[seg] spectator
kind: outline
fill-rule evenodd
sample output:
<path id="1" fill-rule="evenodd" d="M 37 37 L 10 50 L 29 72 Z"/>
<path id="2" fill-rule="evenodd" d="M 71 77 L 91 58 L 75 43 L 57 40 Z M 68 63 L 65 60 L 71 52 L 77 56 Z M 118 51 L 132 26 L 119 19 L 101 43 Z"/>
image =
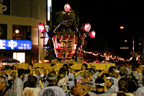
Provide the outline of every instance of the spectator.
<path id="1" fill-rule="evenodd" d="M 127 78 L 128 76 L 128 72 L 126 68 L 125 67 L 121 69 L 123 70 L 120 71 L 120 76 L 123 78 Z"/>
<path id="2" fill-rule="evenodd" d="M 132 73 L 129 75 L 128 81 L 129 81 L 128 91 L 132 93 L 133 93 L 137 90 L 138 86 L 138 81 Z"/>
<path id="3" fill-rule="evenodd" d="M 28 75 L 30 72 L 30 70 L 24 70 L 25 75 L 24 73 L 23 83 L 26 83 L 24 82 L 28 81 Z"/>
<path id="4" fill-rule="evenodd" d="M 135 96 L 144 96 L 144 86 L 139 88 L 136 90 Z M 142 79 L 144 85 L 144 70 L 142 73 L 142 76 L 143 74 Z"/>
<path id="5" fill-rule="evenodd" d="M 103 78 L 99 77 L 95 80 L 96 86 L 96 91 L 92 92 L 89 92 L 89 95 L 92 96 L 111 96 L 111 93 L 107 92 L 105 92 L 105 87 L 104 89 L 105 85 L 105 82 Z M 93 95 L 94 94 L 96 95 Z"/>
<path id="6" fill-rule="evenodd" d="M 10 89 L 6 92 L 5 96 L 23 96 L 23 81 L 22 80 L 24 76 L 24 70 L 22 69 L 18 69 L 18 78 L 15 72 L 12 73 L 13 76 L 12 76 L 14 79 L 12 84 L 11 89 Z"/>
<path id="7" fill-rule="evenodd" d="M 97 71 L 95 66 L 92 66 L 92 70 L 93 68 L 95 73 L 91 76 L 96 80 L 98 78 L 99 72 Z"/>
<path id="8" fill-rule="evenodd" d="M 111 79 L 113 79 L 115 86 L 116 84 L 118 88 L 118 82 L 120 78 L 119 74 L 119 70 L 117 69 L 113 66 L 109 68 L 109 74 Z"/>
<path id="9" fill-rule="evenodd" d="M 85 63 L 81 66 L 81 70 L 75 74 L 76 79 L 78 80 L 84 77 L 84 71 L 88 69 L 88 65 Z"/>
<path id="10" fill-rule="evenodd" d="M 75 87 L 74 88 L 74 96 L 89 96 L 89 92 L 91 87 L 91 83 L 88 79 L 84 78 L 83 78 L 79 80 L 78 80 Z M 91 92 L 90 94 L 92 94 Z"/>
<path id="11" fill-rule="evenodd" d="M 137 69 L 138 75 L 138 87 L 143 87 L 142 76 L 142 74 L 143 68 L 141 64 L 139 64 Z"/>
<path id="12" fill-rule="evenodd" d="M 117 85 L 115 85 L 113 79 L 110 78 L 108 73 L 104 73 L 104 74 L 100 76 L 104 79 L 105 83 L 105 90 L 106 92 L 115 93 L 119 90 L 118 89 Z"/>
<path id="13" fill-rule="evenodd" d="M 133 94 L 128 92 L 128 79 L 124 78 L 121 78 L 118 83 L 119 91 L 116 93 L 114 93 L 110 96 L 117 96 L 121 94 L 122 93 L 123 93 L 127 96 L 135 96 Z"/>
<path id="14" fill-rule="evenodd" d="M 39 92 L 40 92 L 40 88 L 38 86 L 36 89 L 37 79 L 35 76 L 30 76 L 32 77 L 29 77 L 28 83 L 28 87 L 25 88 L 23 94 L 23 96 L 38 96 Z"/>
<path id="15" fill-rule="evenodd" d="M 57 84 L 60 88 L 61 86 L 66 92 L 67 90 L 67 85 L 68 81 L 67 70 L 66 69 L 62 67 L 59 71 L 59 79 Z"/>
<path id="16" fill-rule="evenodd" d="M 48 87 L 44 88 L 39 92 L 39 96 L 50 96 L 48 95 L 53 96 L 66 96 L 65 93 L 65 91 L 61 88 L 55 85 L 57 85 L 57 79 L 58 79 L 55 71 L 53 71 L 49 73 L 48 76 L 48 80 L 49 84 Z"/>
<path id="17" fill-rule="evenodd" d="M 57 86 L 57 84 L 58 78 L 55 71 L 53 71 L 48 74 L 48 78 L 47 79 L 49 83 L 48 87 L 51 86 Z"/>

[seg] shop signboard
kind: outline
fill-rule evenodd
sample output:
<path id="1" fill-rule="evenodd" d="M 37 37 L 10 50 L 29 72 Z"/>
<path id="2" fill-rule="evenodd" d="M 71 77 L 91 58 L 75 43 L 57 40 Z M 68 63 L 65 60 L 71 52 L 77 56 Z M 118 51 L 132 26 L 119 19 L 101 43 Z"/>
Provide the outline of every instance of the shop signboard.
<path id="1" fill-rule="evenodd" d="M 4 39 L 0 39 L 0 50 L 32 50 L 32 40 L 12 40 Z"/>

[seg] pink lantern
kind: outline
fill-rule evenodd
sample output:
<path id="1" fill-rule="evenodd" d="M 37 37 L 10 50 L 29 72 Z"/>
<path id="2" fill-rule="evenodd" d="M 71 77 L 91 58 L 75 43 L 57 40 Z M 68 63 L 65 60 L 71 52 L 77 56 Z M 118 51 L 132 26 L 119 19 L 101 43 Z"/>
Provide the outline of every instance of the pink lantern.
<path id="1" fill-rule="evenodd" d="M 73 50 L 77 50 L 76 49 L 77 44 L 74 44 L 73 46 Z"/>
<path id="2" fill-rule="evenodd" d="M 45 28 L 43 24 L 39 24 L 39 28 L 38 26 L 40 32 L 45 32 Z"/>
<path id="3" fill-rule="evenodd" d="M 68 3 L 64 5 L 64 11 L 66 12 L 70 12 L 71 7 L 70 6 Z"/>
<path id="4" fill-rule="evenodd" d="M 90 35 L 91 38 L 95 38 L 96 33 L 94 32 L 96 31 L 92 31 L 91 30 Z"/>
<path id="5" fill-rule="evenodd" d="M 59 43 L 55 43 L 55 49 L 59 49 Z"/>
<path id="6" fill-rule="evenodd" d="M 87 33 L 88 32 L 91 30 L 91 24 L 90 23 L 86 23 L 84 27 L 84 29 Z"/>

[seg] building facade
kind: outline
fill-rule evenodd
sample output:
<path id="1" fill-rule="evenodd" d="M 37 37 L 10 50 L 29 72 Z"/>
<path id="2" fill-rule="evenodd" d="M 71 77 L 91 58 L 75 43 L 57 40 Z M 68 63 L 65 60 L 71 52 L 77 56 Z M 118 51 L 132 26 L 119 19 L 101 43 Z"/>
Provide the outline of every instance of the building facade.
<path id="1" fill-rule="evenodd" d="M 45 55 L 44 43 L 44 39 L 39 38 L 44 36 L 43 35 L 45 34 L 39 33 L 38 27 L 39 23 L 41 23 L 46 24 L 47 20 L 46 19 L 46 0 L 0 0 L 0 42 L 0 61 L 1 61 L 5 58 L 14 58 L 22 62 L 30 63 L 30 62 L 34 63 L 35 62 L 39 62 L 39 60 L 44 60 Z M 27 44 L 22 44 L 19 46 L 23 46 L 23 50 L 15 49 L 11 47 L 11 49 L 4 48 L 2 47 L 9 46 L 5 44 L 6 40 L 12 40 L 12 41 L 16 42 L 18 42 L 13 40 L 23 40 L 25 42 L 30 40 L 31 42 L 32 40 L 32 45 Z M 30 47 L 28 46 L 32 46 L 32 49 L 27 50 L 26 47 Z M 5 41 L 2 42 L 2 40 L 5 40 Z M 19 45 L 18 43 L 17 45 Z"/>

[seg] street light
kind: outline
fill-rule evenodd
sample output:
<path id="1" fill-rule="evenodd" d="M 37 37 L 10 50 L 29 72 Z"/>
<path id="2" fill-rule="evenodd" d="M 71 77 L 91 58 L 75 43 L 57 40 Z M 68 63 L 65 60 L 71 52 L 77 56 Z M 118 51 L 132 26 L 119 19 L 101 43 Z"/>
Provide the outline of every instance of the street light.
<path id="1" fill-rule="evenodd" d="M 124 29 L 124 26 L 120 26 L 120 29 Z"/>
<path id="2" fill-rule="evenodd" d="M 17 33 L 18 35 L 19 31 L 17 28 L 15 31 L 15 40 L 17 36 L 16 35 Z"/>
<path id="3" fill-rule="evenodd" d="M 15 33 L 18 34 L 19 32 L 18 28 L 16 31 L 15 29 Z"/>
<path id="4" fill-rule="evenodd" d="M 124 40 L 125 43 L 127 43 L 127 40 Z"/>

